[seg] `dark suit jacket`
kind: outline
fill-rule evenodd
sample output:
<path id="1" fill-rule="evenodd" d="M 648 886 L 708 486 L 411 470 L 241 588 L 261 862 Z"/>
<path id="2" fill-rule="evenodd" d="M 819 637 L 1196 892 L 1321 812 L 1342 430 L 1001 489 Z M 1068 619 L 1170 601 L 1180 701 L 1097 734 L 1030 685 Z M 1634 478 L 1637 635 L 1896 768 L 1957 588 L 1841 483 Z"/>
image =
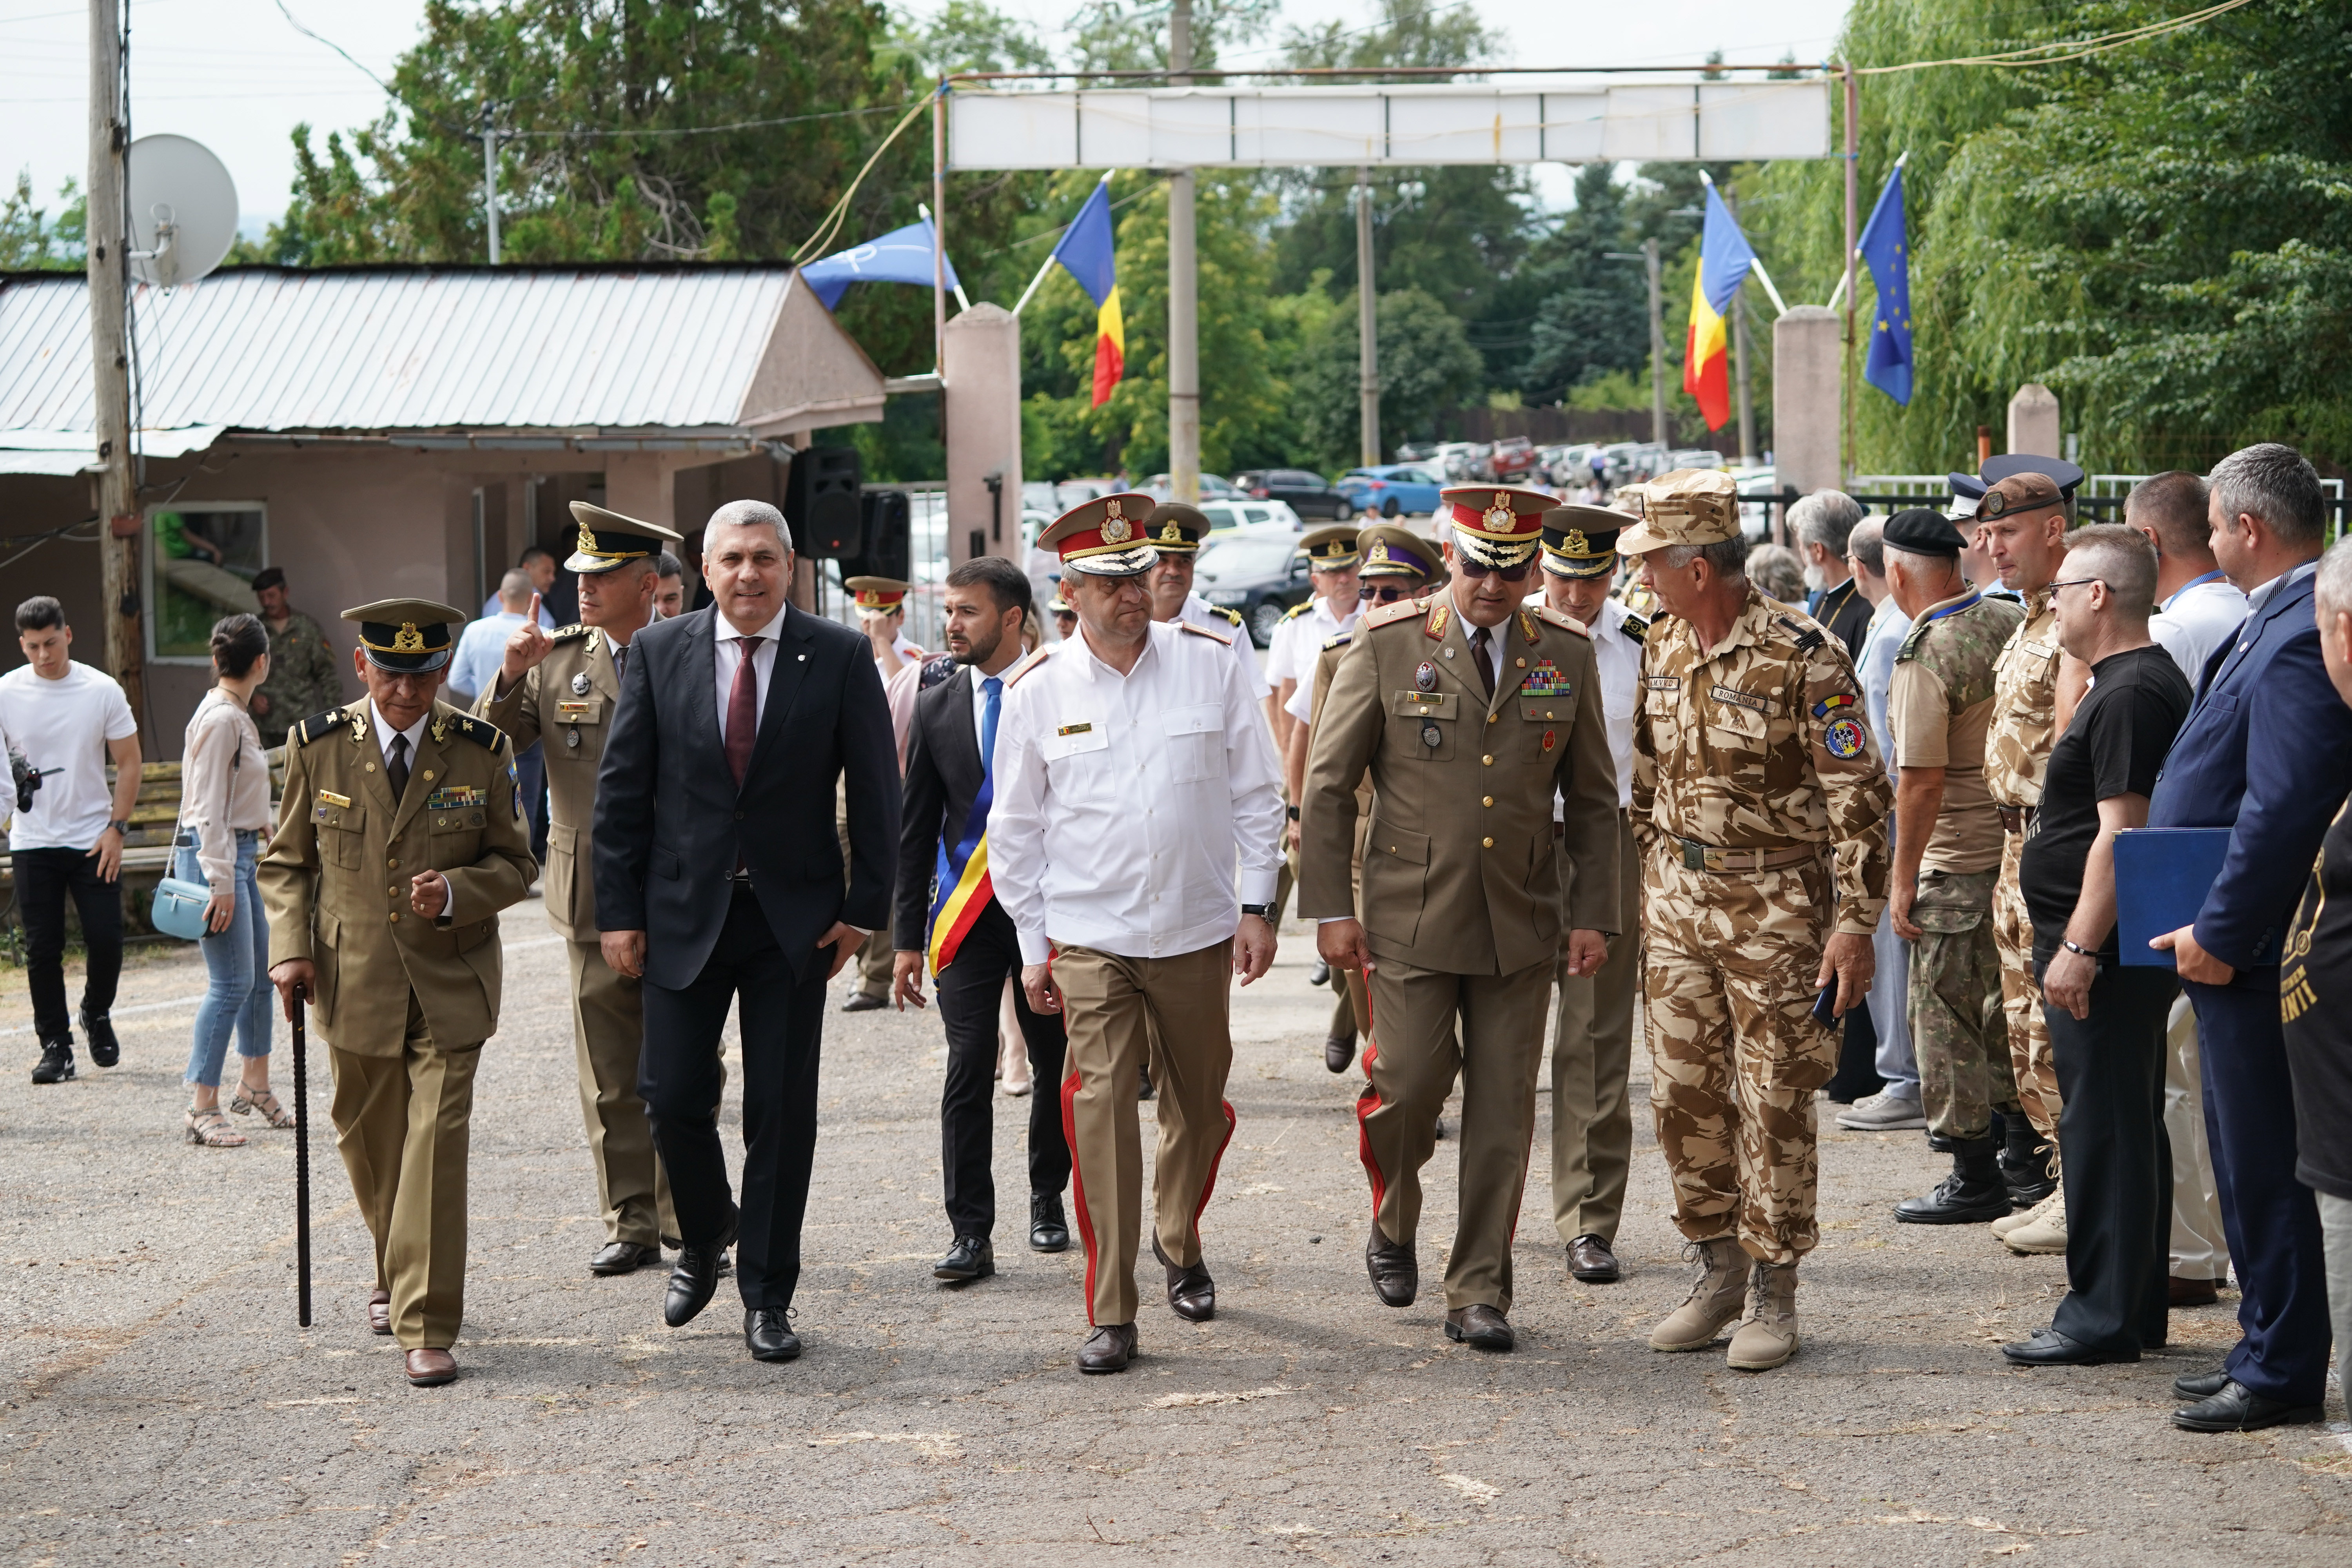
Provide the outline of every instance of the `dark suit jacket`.
<path id="1" fill-rule="evenodd" d="M 961 834 L 984 774 L 973 718 L 971 668 L 963 666 L 949 679 L 920 693 L 910 726 L 903 784 L 894 946 L 899 950 L 923 951 L 938 849 L 941 841 Z"/>
<path id="2" fill-rule="evenodd" d="M 1851 659 L 1858 666 L 1874 613 L 1873 605 L 1860 594 L 1858 581 L 1852 576 L 1817 596 L 1811 616 L 1846 646 Z"/>
<path id="3" fill-rule="evenodd" d="M 747 778 L 739 791 L 726 759 L 718 725 L 713 607 L 648 626 L 634 640 L 599 774 L 593 833 L 597 927 L 647 932 L 646 979 L 667 989 L 684 988 L 700 974 L 727 918 L 739 855 L 781 948 L 799 977 L 823 933 L 837 920 L 871 931 L 887 922 L 898 833 L 897 749 L 883 689 L 867 641 L 856 632 L 792 607 L 787 611 Z M 846 894 L 835 816 L 836 781 L 845 777 L 850 851 Z"/>
<path id="4" fill-rule="evenodd" d="M 2280 963 L 2280 941 L 2305 886 L 2320 841 L 2352 783 L 2352 716 L 2326 678 L 2314 612 L 2313 578 L 2280 587 L 2214 658 L 2196 703 L 2167 758 L 2150 802 L 2149 826 L 2231 826 L 2234 830 L 2224 865 L 2194 925 L 2198 943 L 2240 971 L 2239 983 L 2277 987 L 2274 975 L 2248 979 L 2247 971 L 2265 971 Z"/>

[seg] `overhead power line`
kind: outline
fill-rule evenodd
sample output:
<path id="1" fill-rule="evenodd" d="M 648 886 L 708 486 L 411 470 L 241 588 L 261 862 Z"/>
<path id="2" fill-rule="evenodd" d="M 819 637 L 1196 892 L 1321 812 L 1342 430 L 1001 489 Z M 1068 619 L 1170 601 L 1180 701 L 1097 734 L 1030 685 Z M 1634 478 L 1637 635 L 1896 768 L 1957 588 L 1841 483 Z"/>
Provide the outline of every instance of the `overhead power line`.
<path id="1" fill-rule="evenodd" d="M 2095 38 L 2048 43 L 1993 54 L 1872 67 L 1854 67 L 1856 76 L 1891 74 L 1950 66 L 1978 66 L 2014 68 L 2067 63 L 2126 47 L 2133 43 L 2184 30 L 2252 3 L 2249 0 L 2224 0 L 2221 3 L 2164 21 Z"/>

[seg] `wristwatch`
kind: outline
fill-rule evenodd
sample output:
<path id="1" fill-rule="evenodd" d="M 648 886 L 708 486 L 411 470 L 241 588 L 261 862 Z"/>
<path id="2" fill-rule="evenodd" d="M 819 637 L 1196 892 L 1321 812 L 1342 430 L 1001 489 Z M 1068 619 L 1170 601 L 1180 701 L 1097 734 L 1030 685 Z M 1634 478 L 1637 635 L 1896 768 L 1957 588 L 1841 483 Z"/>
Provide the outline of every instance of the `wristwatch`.
<path id="1" fill-rule="evenodd" d="M 2095 958 L 2097 956 L 2095 951 L 2085 947 L 2069 939 L 2062 939 L 2061 946 L 2066 951 L 2083 956 Z"/>
<path id="2" fill-rule="evenodd" d="M 127 837 L 128 829 L 131 824 L 129 819 L 113 819 L 109 822 L 108 826 L 121 836 Z"/>
<path id="3" fill-rule="evenodd" d="M 1240 907 L 1240 912 L 1244 915 L 1253 915 L 1264 919 L 1271 920 L 1275 907 L 1272 903 L 1257 904 L 1244 903 Z"/>
<path id="4" fill-rule="evenodd" d="M 1300 807 L 1296 805 L 1286 805 L 1286 811 L 1287 819 L 1294 822 L 1301 820 Z"/>

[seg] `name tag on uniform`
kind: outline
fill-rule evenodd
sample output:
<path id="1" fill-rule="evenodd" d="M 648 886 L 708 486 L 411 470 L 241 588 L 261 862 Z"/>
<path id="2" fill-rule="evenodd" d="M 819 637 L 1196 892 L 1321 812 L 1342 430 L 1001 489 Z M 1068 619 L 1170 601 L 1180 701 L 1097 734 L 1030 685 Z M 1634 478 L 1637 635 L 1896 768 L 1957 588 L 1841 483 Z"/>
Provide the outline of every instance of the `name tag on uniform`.
<path id="1" fill-rule="evenodd" d="M 1711 696 L 1718 701 L 1745 708 L 1759 713 L 1769 713 L 1772 705 L 1769 699 L 1720 684 L 1711 689 Z"/>
<path id="2" fill-rule="evenodd" d="M 1659 675 L 1651 675 L 1643 677 L 1643 684 L 1646 689 L 1655 690 L 1674 690 L 1679 688 L 1679 678 L 1672 676 Z"/>
<path id="3" fill-rule="evenodd" d="M 457 809 L 481 806 L 487 804 L 488 791 L 478 787 L 452 786 L 434 791 L 428 797 L 425 808 L 431 810 Z"/>
<path id="4" fill-rule="evenodd" d="M 586 724 L 601 722 L 601 702 L 593 700 L 583 701 L 564 700 L 557 703 L 557 721 L 563 724 Z"/>
<path id="5" fill-rule="evenodd" d="M 349 797 L 330 790 L 320 789 L 315 791 L 316 798 L 323 804 L 338 807 L 350 807 L 352 803 Z"/>
<path id="6" fill-rule="evenodd" d="M 1093 727 L 1090 721 L 1075 724 L 1061 726 L 1055 731 L 1059 738 L 1091 733 Z"/>

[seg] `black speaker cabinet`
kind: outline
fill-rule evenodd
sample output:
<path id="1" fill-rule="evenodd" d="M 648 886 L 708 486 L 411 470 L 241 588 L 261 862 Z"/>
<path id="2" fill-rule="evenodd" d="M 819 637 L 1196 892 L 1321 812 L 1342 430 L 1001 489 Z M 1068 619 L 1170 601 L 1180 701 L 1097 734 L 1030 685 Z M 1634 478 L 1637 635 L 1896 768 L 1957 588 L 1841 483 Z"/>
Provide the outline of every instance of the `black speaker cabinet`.
<path id="1" fill-rule="evenodd" d="M 864 492 L 863 500 L 865 550 L 855 571 L 844 561 L 845 575 L 865 574 L 911 582 L 911 509 L 908 494 L 898 490 L 878 489 Z"/>
<path id="2" fill-rule="evenodd" d="M 793 528 L 797 552 L 811 559 L 842 559 L 864 552 L 864 520 L 861 500 L 861 468 L 859 453 L 851 447 L 814 447 L 795 453 L 790 464 L 783 510 Z"/>

